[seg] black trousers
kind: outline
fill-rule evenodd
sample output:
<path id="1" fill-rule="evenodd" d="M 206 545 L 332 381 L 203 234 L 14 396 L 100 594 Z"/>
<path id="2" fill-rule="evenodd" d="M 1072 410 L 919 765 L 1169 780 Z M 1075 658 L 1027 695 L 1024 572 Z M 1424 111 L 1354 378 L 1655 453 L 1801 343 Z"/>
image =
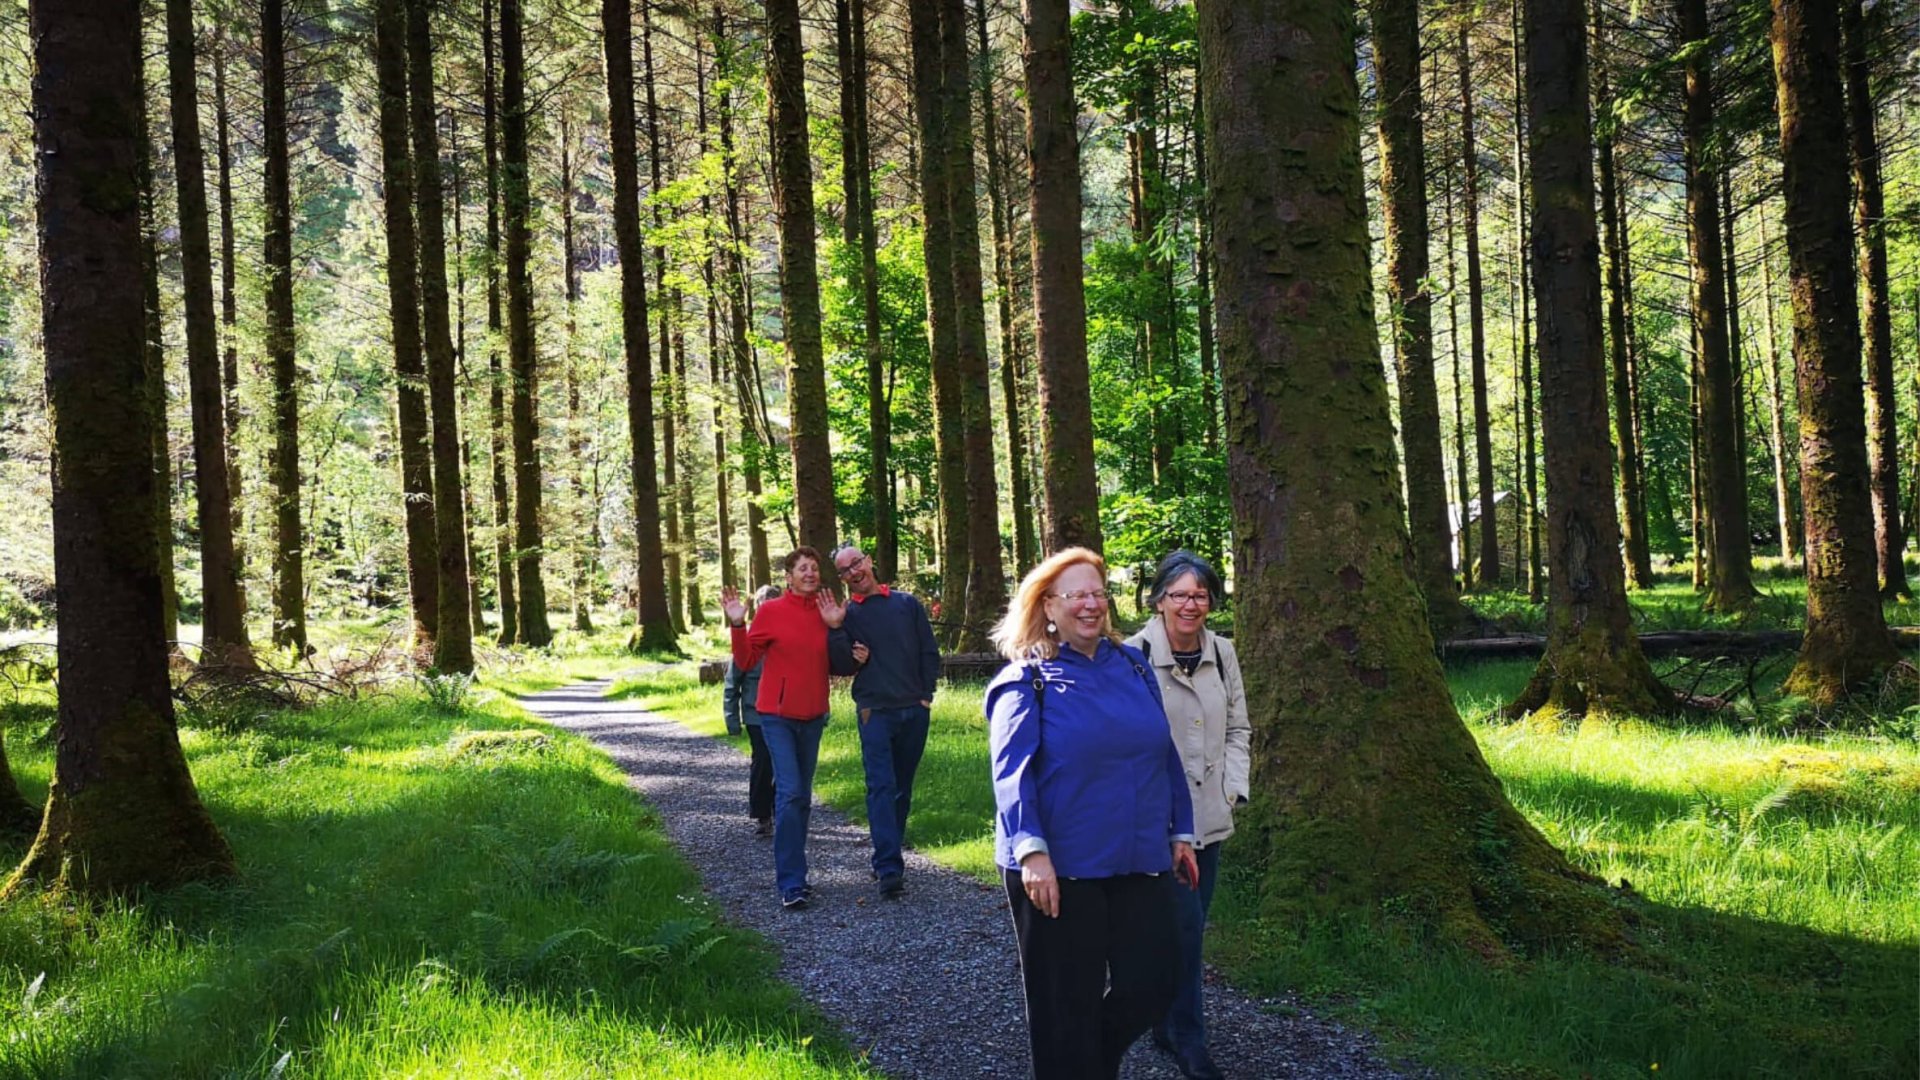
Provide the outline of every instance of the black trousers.
<path id="1" fill-rule="evenodd" d="M 746 725 L 751 747 L 749 783 L 749 815 L 755 819 L 768 819 L 773 815 L 774 793 L 774 782 L 772 761 L 759 724 Z"/>
<path id="2" fill-rule="evenodd" d="M 1033 1070 L 1036 1079 L 1115 1077 L 1130 1045 L 1166 1014 L 1174 996 L 1178 954 L 1172 874 L 1123 876 L 1097 879 L 1059 879 L 1060 917 L 1043 916 L 1026 897 L 1019 870 L 1004 870 L 1004 880 L 1018 944 L 1027 1009 Z"/>

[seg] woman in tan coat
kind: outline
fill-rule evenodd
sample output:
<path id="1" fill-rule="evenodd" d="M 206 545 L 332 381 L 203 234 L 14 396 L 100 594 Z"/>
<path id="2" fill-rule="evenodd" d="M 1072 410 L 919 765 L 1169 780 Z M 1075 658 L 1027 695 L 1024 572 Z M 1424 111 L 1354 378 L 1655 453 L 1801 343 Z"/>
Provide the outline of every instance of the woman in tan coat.
<path id="1" fill-rule="evenodd" d="M 1155 616 L 1127 642 L 1145 653 L 1159 684 L 1173 738 L 1179 750 L 1193 803 L 1199 881 L 1196 891 L 1179 891 L 1178 943 L 1181 959 L 1177 994 L 1166 1018 L 1153 1029 L 1155 1043 L 1174 1057 L 1184 1077 L 1213 1079 L 1221 1075 L 1208 1054 L 1202 1002 L 1202 935 L 1217 877 L 1221 843 L 1234 832 L 1233 809 L 1248 797 L 1251 732 L 1238 662 L 1231 642 L 1206 628 L 1207 615 L 1223 600 L 1220 576 L 1207 561 L 1188 551 L 1174 551 L 1161 562 L 1148 594 Z"/>

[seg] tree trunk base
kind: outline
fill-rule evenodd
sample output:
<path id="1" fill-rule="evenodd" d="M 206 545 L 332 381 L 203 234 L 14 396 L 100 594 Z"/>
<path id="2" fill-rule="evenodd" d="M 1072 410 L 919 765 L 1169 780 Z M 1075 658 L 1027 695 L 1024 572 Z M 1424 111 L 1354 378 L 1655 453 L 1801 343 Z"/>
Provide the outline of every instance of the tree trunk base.
<path id="1" fill-rule="evenodd" d="M 1511 719 L 1542 713 L 1578 718 L 1596 714 L 1604 715 L 1663 716 L 1673 712 L 1677 704 L 1673 693 L 1658 680 L 1637 644 L 1627 648 L 1618 647 L 1599 627 L 1584 633 L 1550 641 L 1528 684 L 1515 699 L 1500 710 L 1501 717 Z"/>
<path id="2" fill-rule="evenodd" d="M 32 886 L 91 895 L 122 895 L 146 888 L 169 888 L 195 881 L 224 879 L 236 873 L 233 853 L 197 797 L 185 767 L 150 769 L 142 777 L 95 784 L 82 791 L 68 791 L 65 780 L 56 775 L 43 822 L 28 852 L 0 893 L 0 900 L 13 899 Z"/>
<path id="3" fill-rule="evenodd" d="M 626 651 L 631 654 L 653 653 L 664 652 L 676 655 L 682 655 L 677 643 L 677 636 L 669 625 L 661 624 L 641 624 L 629 637 L 625 645 Z"/>
<path id="4" fill-rule="evenodd" d="M 1844 705 L 1858 693 L 1874 685 L 1897 665 L 1902 665 L 1902 655 L 1891 634 L 1882 632 L 1870 640 L 1856 640 L 1841 632 L 1838 624 L 1812 627 L 1804 638 L 1795 664 L 1782 685 L 1782 693 L 1804 698 L 1817 709 L 1825 710 Z"/>

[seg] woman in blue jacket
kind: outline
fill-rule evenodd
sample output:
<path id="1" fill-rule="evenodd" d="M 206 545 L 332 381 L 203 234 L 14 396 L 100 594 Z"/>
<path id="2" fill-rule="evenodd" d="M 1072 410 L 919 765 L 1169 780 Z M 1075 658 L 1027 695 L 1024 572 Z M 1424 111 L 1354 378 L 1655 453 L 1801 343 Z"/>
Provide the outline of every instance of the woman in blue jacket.
<path id="1" fill-rule="evenodd" d="M 1121 644 L 1108 614 L 1105 563 L 1087 548 L 1070 548 L 1051 557 L 1025 576 L 993 640 L 1009 662 L 988 688 L 986 703 L 996 803 L 996 855 L 1004 876 L 1022 966 L 1034 1075 L 1040 1078 L 1114 1076 L 1129 1046 L 1164 1014 L 1174 995 L 1177 962 L 1175 888 L 1196 882 L 1191 801 L 1154 678 L 1138 651 Z"/>

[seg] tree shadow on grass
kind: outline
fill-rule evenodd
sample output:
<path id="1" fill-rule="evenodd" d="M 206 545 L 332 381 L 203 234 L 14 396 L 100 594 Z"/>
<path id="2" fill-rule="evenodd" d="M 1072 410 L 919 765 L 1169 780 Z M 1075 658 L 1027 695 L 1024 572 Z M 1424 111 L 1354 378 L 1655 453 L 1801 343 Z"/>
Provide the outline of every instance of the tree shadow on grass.
<path id="1" fill-rule="evenodd" d="M 51 1075 L 167 1076 L 265 1072 L 284 1053 L 323 1072 L 322 1053 L 352 1071 L 442 1044 L 518 1045 L 549 1024 L 552 1043 L 577 1043 L 579 1054 L 614 1064 L 657 1035 L 676 1047 L 753 1057 L 764 1042 L 790 1055 L 786 1068 L 855 1074 L 857 1060 L 831 1025 L 775 977 L 776 957 L 758 936 L 720 925 L 718 913 L 697 900 L 698 879 L 672 852 L 649 809 L 577 745 L 527 744 L 474 760 L 454 760 L 432 748 L 410 765 L 258 764 L 201 787 L 210 809 L 234 847 L 243 873 L 236 882 L 147 895 L 133 908 L 93 916 L 120 922 L 118 955 L 34 930 L 25 917 L 0 922 L 0 956 L 14 972 L 48 972 L 41 993 L 72 1004 L 28 1058 L 0 1049 L 0 1062 Z M 83 919 L 65 934 L 91 934 Z M 311 749 L 337 749 L 315 736 Z"/>

